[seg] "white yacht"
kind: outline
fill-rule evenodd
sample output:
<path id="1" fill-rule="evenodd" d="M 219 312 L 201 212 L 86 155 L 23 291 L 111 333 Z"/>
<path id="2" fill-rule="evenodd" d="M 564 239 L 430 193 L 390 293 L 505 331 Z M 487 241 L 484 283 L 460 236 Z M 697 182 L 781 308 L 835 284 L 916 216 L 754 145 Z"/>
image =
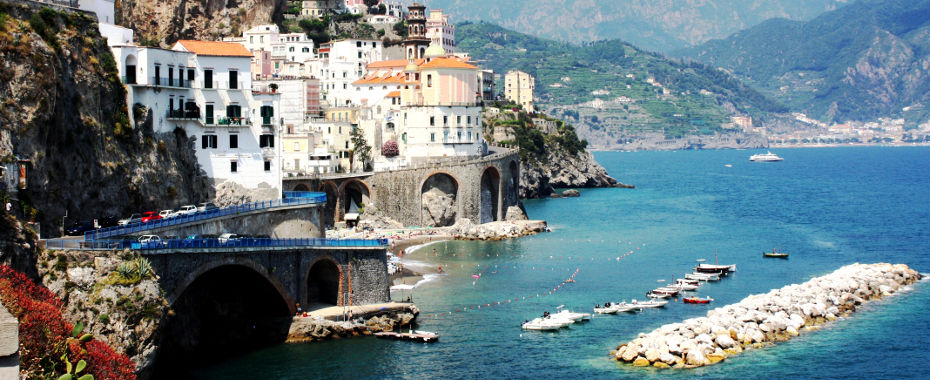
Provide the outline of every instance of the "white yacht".
<path id="1" fill-rule="evenodd" d="M 765 154 L 755 154 L 750 157 L 750 161 L 757 162 L 773 162 L 782 161 L 784 159 L 769 151 Z"/>

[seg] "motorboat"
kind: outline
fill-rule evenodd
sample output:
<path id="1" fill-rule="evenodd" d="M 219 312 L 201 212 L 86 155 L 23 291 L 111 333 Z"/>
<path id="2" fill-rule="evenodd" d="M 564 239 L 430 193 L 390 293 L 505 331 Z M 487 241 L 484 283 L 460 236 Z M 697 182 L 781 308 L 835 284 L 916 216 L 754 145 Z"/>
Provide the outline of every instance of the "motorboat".
<path id="1" fill-rule="evenodd" d="M 702 281 L 720 281 L 720 276 L 716 274 L 708 273 L 691 273 L 685 275 L 685 279 L 690 279 Z"/>
<path id="2" fill-rule="evenodd" d="M 594 313 L 603 314 L 615 314 L 618 310 L 617 308 L 610 306 L 605 306 L 603 307 L 596 307 L 593 309 Z"/>
<path id="3" fill-rule="evenodd" d="M 682 291 L 690 291 L 697 290 L 699 285 L 695 285 L 686 283 L 676 283 L 678 284 L 671 285 L 667 285 L 667 287 L 680 289 L 678 290 Z"/>
<path id="4" fill-rule="evenodd" d="M 622 303 L 616 304 L 613 306 L 617 308 L 617 312 L 637 312 L 642 310 L 642 307 L 641 307 L 637 305 L 629 304 L 625 302 L 620 302 Z"/>
<path id="5" fill-rule="evenodd" d="M 696 285 L 700 285 L 700 281 L 696 279 L 678 278 L 677 280 L 676 278 L 676 283 L 683 284 Z"/>
<path id="6" fill-rule="evenodd" d="M 645 295 L 650 298 L 655 299 L 659 299 L 670 298 L 672 294 L 657 293 L 649 292 Z"/>
<path id="7" fill-rule="evenodd" d="M 675 296 L 679 293 L 678 289 L 674 288 L 660 287 L 662 288 L 657 288 L 650 291 L 654 294 L 666 294 L 670 296 Z"/>
<path id="8" fill-rule="evenodd" d="M 774 162 L 783 161 L 783 159 L 775 154 L 768 151 L 764 154 L 755 154 L 750 157 L 750 161 L 755 162 Z"/>
<path id="9" fill-rule="evenodd" d="M 590 320 L 591 314 L 587 313 L 582 313 L 574 312 L 567 310 L 561 310 L 561 311 L 550 316 L 554 318 L 569 319 L 577 322 L 586 320 Z"/>
<path id="10" fill-rule="evenodd" d="M 524 322 L 521 326 L 523 330 L 551 331 L 560 329 L 563 326 L 559 323 L 555 323 L 552 321 L 545 318 L 536 318 L 528 322 Z"/>
<path id="11" fill-rule="evenodd" d="M 665 306 L 669 301 L 659 301 L 654 299 L 647 301 L 638 301 L 634 299 L 631 303 L 631 305 L 635 305 L 641 308 L 660 308 Z"/>
<path id="12" fill-rule="evenodd" d="M 699 273 L 704 273 L 719 274 L 722 276 L 726 276 L 730 272 L 736 272 L 736 264 L 726 265 L 706 264 L 702 263 L 693 269 Z"/>
<path id="13" fill-rule="evenodd" d="M 764 251 L 763 254 L 764 257 L 773 258 L 780 258 L 787 259 L 788 257 L 788 253 L 786 252 L 781 252 L 777 251 L 773 248 L 774 249 L 770 252 Z"/>
<path id="14" fill-rule="evenodd" d="M 694 296 L 690 297 L 687 297 L 683 299 L 684 304 L 685 303 L 698 304 L 705 304 L 709 303 L 714 300 L 708 296 L 704 298 L 701 298 Z"/>

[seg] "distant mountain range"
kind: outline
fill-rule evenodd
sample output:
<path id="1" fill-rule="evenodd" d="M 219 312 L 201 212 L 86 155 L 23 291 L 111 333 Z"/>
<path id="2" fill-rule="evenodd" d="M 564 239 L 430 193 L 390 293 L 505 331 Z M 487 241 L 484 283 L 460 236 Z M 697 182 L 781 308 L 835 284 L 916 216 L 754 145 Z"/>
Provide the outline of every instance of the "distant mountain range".
<path id="1" fill-rule="evenodd" d="M 791 108 L 827 122 L 854 120 L 870 121 L 880 117 L 903 117 L 912 124 L 930 119 L 930 9 L 930 0 L 861 0 L 855 3 L 804 22 L 781 19 L 770 20 L 722 40 L 710 41 L 698 47 L 677 51 L 674 55 L 688 58 L 726 69 L 767 94 L 782 101 Z"/>
<path id="2" fill-rule="evenodd" d="M 714 38 L 723 38 L 735 32 L 758 24 L 767 19 L 782 18 L 797 20 L 808 20 L 826 11 L 835 9 L 855 0 L 612 0 L 606 1 L 580 0 L 427 0 L 420 2 L 431 8 L 438 8 L 452 14 L 455 22 L 468 21 L 486 21 L 510 29 L 544 38 L 576 43 L 620 39 L 647 50 L 667 52 L 680 48 L 693 46 Z"/>
<path id="3" fill-rule="evenodd" d="M 699 64 L 682 64 L 657 54 L 646 52 L 622 41 L 603 41 L 580 46 L 540 38 L 516 32 L 489 23 L 459 24 L 456 30 L 458 49 L 469 53 L 484 66 L 502 74 L 514 69 L 528 72 L 536 77 L 536 96 L 541 107 L 575 125 L 583 137 L 587 138 L 597 148 L 611 148 L 619 139 L 638 138 L 645 134 L 656 134 L 670 138 L 718 134 L 736 115 L 764 117 L 773 112 L 787 112 L 784 106 L 766 97 L 722 71 Z M 503 90 L 502 80 L 497 89 Z"/>

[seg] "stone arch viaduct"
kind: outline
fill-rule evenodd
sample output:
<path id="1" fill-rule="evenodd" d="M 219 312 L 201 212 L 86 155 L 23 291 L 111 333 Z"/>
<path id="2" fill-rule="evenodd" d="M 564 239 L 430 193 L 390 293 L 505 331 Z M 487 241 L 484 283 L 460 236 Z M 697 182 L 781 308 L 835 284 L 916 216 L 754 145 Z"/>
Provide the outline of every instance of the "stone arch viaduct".
<path id="1" fill-rule="evenodd" d="M 295 177 L 285 178 L 283 188 L 288 191 L 318 191 L 327 193 L 327 204 L 324 211 L 324 224 L 328 226 L 345 220 L 345 215 L 363 206 L 368 207 L 374 206 L 380 213 L 408 226 L 445 226 L 453 224 L 456 219 L 468 219 L 475 223 L 483 223 L 505 219 L 508 207 L 519 205 L 519 189 L 520 167 L 518 150 L 502 150 L 483 157 L 471 159 L 455 159 L 445 158 L 399 170 L 371 173 L 340 174 L 316 177 Z"/>

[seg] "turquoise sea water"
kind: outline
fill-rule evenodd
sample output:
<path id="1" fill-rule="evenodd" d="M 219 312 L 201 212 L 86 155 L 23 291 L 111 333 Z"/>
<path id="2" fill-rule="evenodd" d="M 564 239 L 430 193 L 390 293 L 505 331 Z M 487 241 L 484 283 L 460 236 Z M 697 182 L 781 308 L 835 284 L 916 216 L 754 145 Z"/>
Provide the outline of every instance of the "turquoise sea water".
<path id="1" fill-rule="evenodd" d="M 661 325 L 704 315 L 707 309 L 736 302 L 749 295 L 809 279 L 854 262 L 902 262 L 926 274 L 930 269 L 930 148 L 842 148 L 777 150 L 784 163 L 750 163 L 747 158 L 756 151 L 602 152 L 595 156 L 618 180 L 638 186 L 635 190 L 611 189 L 582 190 L 582 197 L 525 201 L 530 217 L 548 220 L 553 232 L 506 242 L 451 242 L 432 245 L 406 257 L 424 266 L 444 266 L 448 273 L 408 291 L 394 292 L 397 300 L 412 295 L 421 310 L 419 329 L 440 332 L 440 342 L 432 345 L 359 338 L 266 348 L 195 372 L 194 377 L 250 379 L 353 378 L 536 378 L 543 376 L 578 378 L 678 377 L 741 378 L 927 378 L 930 340 L 930 282 L 918 283 L 911 291 L 868 305 L 863 310 L 824 329 L 767 348 L 748 351 L 721 364 L 688 371 L 659 371 L 621 366 L 607 357 L 611 349 Z M 696 294 L 716 299 L 710 306 L 670 303 L 665 309 L 647 310 L 639 314 L 596 316 L 592 321 L 555 332 L 524 332 L 519 323 L 562 304 L 588 312 L 595 303 L 641 298 L 662 279 L 671 281 L 689 271 L 699 258 L 713 262 L 716 250 L 720 263 L 737 264 L 739 270 L 729 278 L 703 286 Z M 760 252 L 777 246 L 791 253 L 790 260 L 763 259 Z M 576 280 L 543 297 L 570 276 L 577 270 Z"/>

